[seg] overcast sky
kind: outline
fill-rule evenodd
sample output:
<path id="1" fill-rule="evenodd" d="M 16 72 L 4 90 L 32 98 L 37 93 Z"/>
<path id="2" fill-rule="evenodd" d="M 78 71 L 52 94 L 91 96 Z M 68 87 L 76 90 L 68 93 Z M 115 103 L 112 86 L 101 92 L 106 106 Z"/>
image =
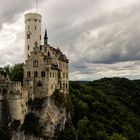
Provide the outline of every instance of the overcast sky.
<path id="1" fill-rule="evenodd" d="M 38 0 L 38 11 L 43 17 L 42 29 L 42 33 L 44 33 L 44 29 L 47 27 L 48 31 L 49 43 L 54 47 L 59 47 L 68 57 L 70 61 L 70 80 L 93 80 L 98 79 L 104 77 L 115 77 L 113 76 L 125 77 L 131 79 L 140 79 L 140 0 L 70 0 Z M 35 0 L 4 0 L 0 5 L 0 66 L 4 66 L 8 64 L 13 64 L 20 63 L 24 62 L 24 14 L 28 12 L 35 12 Z"/>

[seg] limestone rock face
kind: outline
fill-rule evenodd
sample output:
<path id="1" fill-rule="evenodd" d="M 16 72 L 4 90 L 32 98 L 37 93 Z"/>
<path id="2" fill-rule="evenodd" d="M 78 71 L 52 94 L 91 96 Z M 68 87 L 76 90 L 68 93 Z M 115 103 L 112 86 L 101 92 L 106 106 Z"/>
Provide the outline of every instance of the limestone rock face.
<path id="1" fill-rule="evenodd" d="M 31 111 L 39 117 L 39 120 L 41 124 L 43 127 L 43 136 L 45 136 L 45 138 L 38 137 L 32 136 L 28 136 L 24 135 L 24 132 L 20 130 L 12 135 L 12 140 L 44 140 L 46 138 L 52 140 L 55 136 L 55 132 L 63 131 L 65 127 L 65 123 L 67 119 L 66 115 L 66 111 L 65 107 L 57 107 L 54 102 L 50 97 L 49 97 L 42 100 L 42 109 L 37 109 L 34 105 Z"/>

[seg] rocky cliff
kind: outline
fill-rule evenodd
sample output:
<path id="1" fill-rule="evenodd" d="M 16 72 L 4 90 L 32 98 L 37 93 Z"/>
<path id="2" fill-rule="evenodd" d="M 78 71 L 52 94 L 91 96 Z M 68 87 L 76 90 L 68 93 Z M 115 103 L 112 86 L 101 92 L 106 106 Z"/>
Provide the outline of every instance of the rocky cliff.
<path id="1" fill-rule="evenodd" d="M 12 140 L 41 140 L 48 139 L 50 140 L 55 139 L 57 138 L 57 134 L 59 134 L 59 132 L 63 132 L 64 128 L 65 128 L 65 124 L 67 120 L 68 115 L 67 115 L 65 103 L 65 97 L 60 96 L 58 95 L 62 93 L 56 93 L 56 96 L 55 94 L 51 97 L 37 99 L 31 100 L 28 103 L 29 107 L 29 111 L 27 115 L 25 117 L 23 125 L 19 126 L 17 130 L 18 131 L 13 131 L 12 138 Z"/>

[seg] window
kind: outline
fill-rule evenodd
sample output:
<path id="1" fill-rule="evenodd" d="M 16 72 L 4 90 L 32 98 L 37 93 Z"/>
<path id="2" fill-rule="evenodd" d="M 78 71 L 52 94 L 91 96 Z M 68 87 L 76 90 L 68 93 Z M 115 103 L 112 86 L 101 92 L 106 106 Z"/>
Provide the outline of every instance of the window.
<path id="1" fill-rule="evenodd" d="M 27 37 L 27 39 L 30 39 L 30 34 L 28 32 Z"/>
<path id="2" fill-rule="evenodd" d="M 35 42 L 34 45 L 36 47 L 38 47 L 38 42 Z"/>
<path id="3" fill-rule="evenodd" d="M 33 62 L 33 67 L 38 67 L 38 61 L 36 60 L 34 61 Z"/>
<path id="4" fill-rule="evenodd" d="M 34 71 L 34 77 L 38 77 L 38 72 L 36 71 Z"/>
<path id="5" fill-rule="evenodd" d="M 40 41 L 41 39 L 41 34 L 40 36 Z"/>
<path id="6" fill-rule="evenodd" d="M 48 52 L 48 56 L 50 57 L 50 52 Z"/>
<path id="7" fill-rule="evenodd" d="M 30 48 L 28 44 L 28 46 L 28 51 Z"/>
<path id="8" fill-rule="evenodd" d="M 60 83 L 60 90 L 62 90 L 62 83 Z"/>
<path id="9" fill-rule="evenodd" d="M 28 27 L 28 31 L 30 29 L 29 25 Z"/>
<path id="10" fill-rule="evenodd" d="M 35 31 L 37 28 L 37 26 L 35 26 Z"/>
<path id="11" fill-rule="evenodd" d="M 63 90 L 65 90 L 65 83 L 63 83 Z"/>
<path id="12" fill-rule="evenodd" d="M 40 50 L 42 50 L 42 46 L 40 46 Z"/>
<path id="13" fill-rule="evenodd" d="M 35 22 L 37 22 L 37 19 L 35 19 Z"/>
<path id="14" fill-rule="evenodd" d="M 68 78 L 68 73 L 66 73 L 66 78 Z"/>
<path id="15" fill-rule="evenodd" d="M 31 75 L 30 71 L 27 71 L 27 77 L 31 77 Z"/>
<path id="16" fill-rule="evenodd" d="M 65 73 L 63 73 L 63 78 L 65 78 Z"/>
<path id="17" fill-rule="evenodd" d="M 51 71 L 50 73 L 50 78 L 51 76 Z"/>
<path id="18" fill-rule="evenodd" d="M 45 77 L 45 71 L 41 71 L 41 77 Z"/>
<path id="19" fill-rule="evenodd" d="M 40 80 L 37 84 L 38 88 L 39 87 L 43 86 L 42 82 Z"/>

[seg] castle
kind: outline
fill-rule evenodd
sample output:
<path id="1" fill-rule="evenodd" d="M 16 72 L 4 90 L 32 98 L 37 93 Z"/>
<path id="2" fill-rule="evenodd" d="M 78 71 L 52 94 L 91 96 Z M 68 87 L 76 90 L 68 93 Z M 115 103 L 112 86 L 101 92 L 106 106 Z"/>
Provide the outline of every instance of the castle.
<path id="1" fill-rule="evenodd" d="M 41 41 L 42 41 L 41 28 L 42 17 L 40 14 L 36 13 L 27 13 L 25 16 L 25 62 L 23 67 L 24 73 L 23 84 L 20 82 L 14 82 L 7 80 L 0 80 L 0 126 L 3 126 L 6 121 L 10 119 L 15 120 L 20 120 L 21 124 L 23 123 L 25 115 L 29 112 L 28 104 L 27 104 L 30 99 L 48 97 L 52 95 L 54 91 L 58 89 L 65 94 L 69 94 L 69 86 L 68 69 L 68 65 L 69 61 L 66 56 L 62 53 L 60 49 L 58 47 L 57 49 L 49 45 L 48 42 L 47 30 L 45 30 L 44 40 L 44 44 L 42 46 Z"/>

